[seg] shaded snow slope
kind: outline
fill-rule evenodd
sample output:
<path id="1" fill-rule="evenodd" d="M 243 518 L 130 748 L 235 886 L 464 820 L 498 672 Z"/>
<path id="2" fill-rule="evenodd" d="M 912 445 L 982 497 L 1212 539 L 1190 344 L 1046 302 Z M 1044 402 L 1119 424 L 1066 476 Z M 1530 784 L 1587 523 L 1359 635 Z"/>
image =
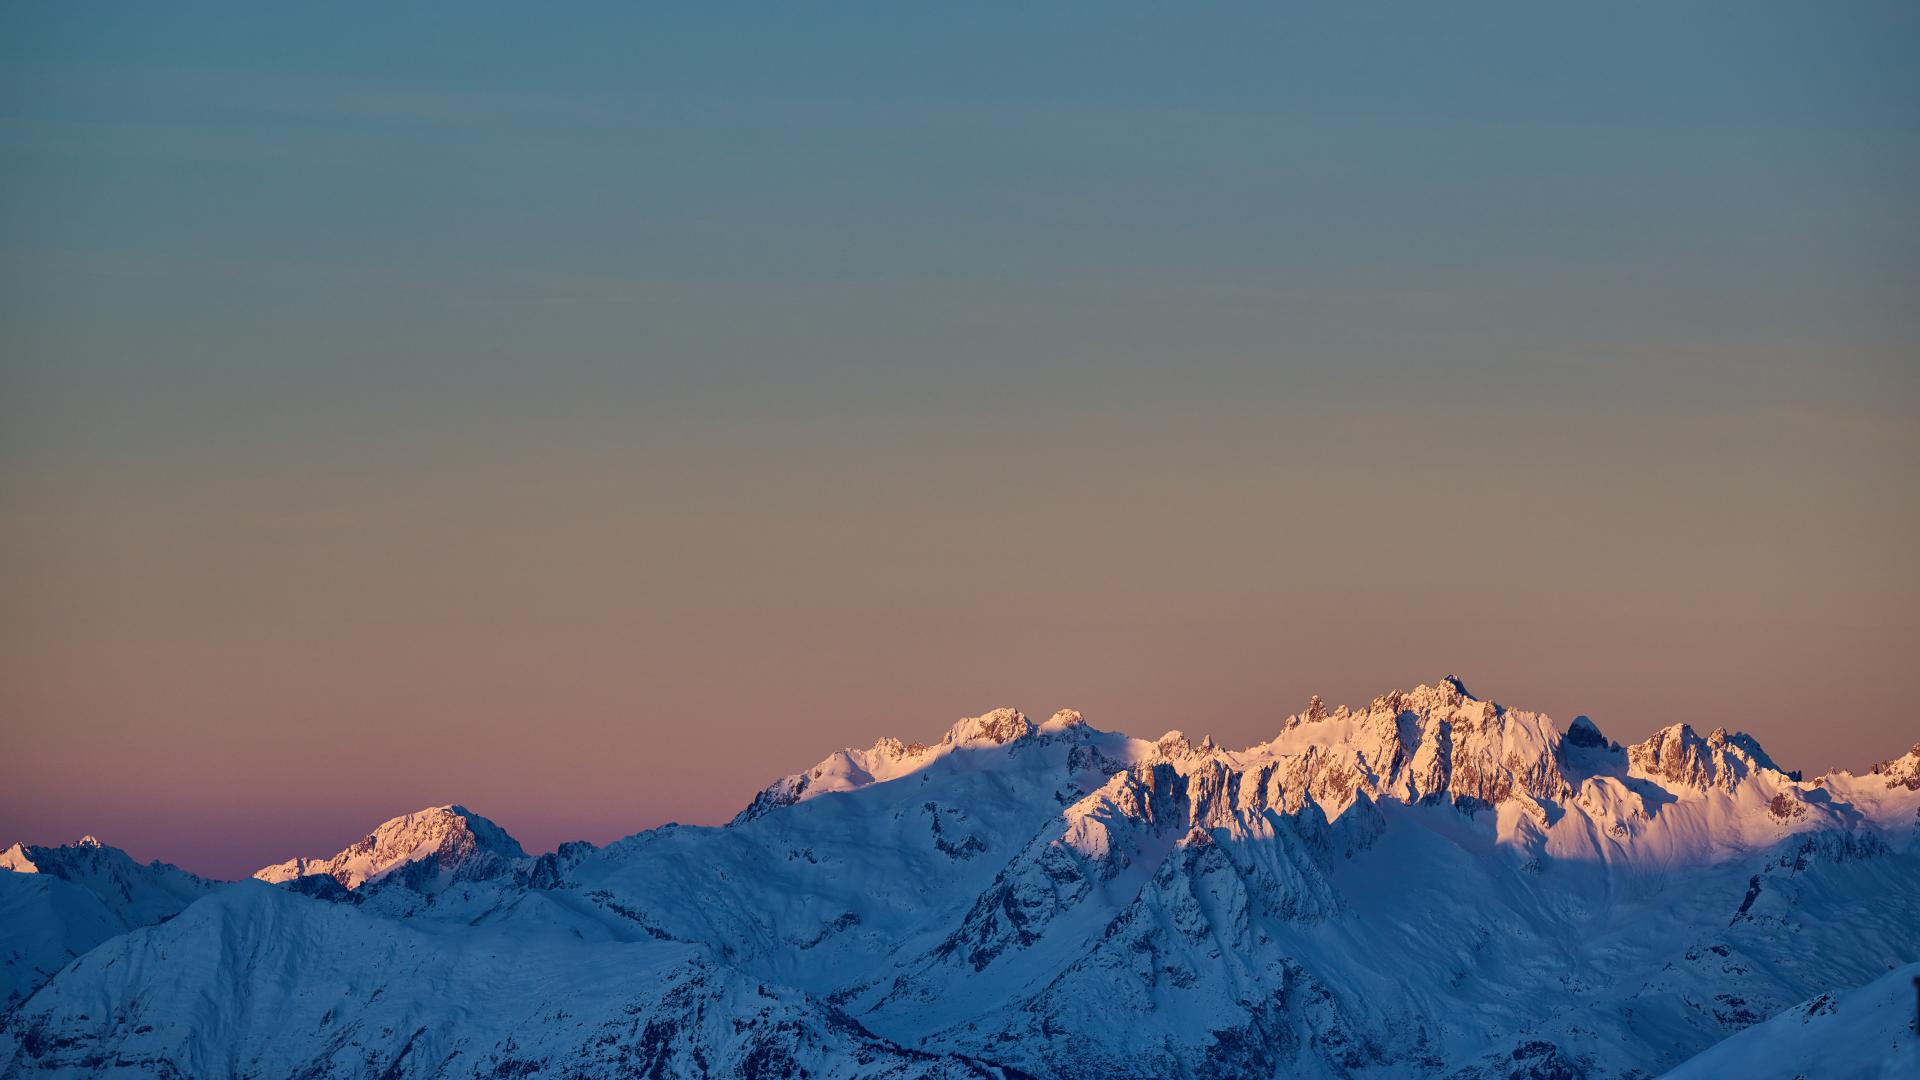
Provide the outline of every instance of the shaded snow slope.
<path id="1" fill-rule="evenodd" d="M 1677 724 L 1623 747 L 1582 717 L 1569 726 L 1478 698 L 1449 678 L 1352 709 L 1312 703 L 1263 744 L 1233 751 L 1171 731 L 1151 741 L 1098 730 L 1069 710 L 1038 724 L 1010 708 L 963 720 L 930 745 L 884 739 L 775 782 L 725 828 L 665 826 L 598 849 L 577 844 L 531 859 L 492 825 L 454 806 L 394 820 L 337 858 L 275 867 L 283 886 L 252 885 L 200 902 L 174 921 L 107 943 L 0 1021 L 0 1063 L 73 1074 L 107 1060 L 136 1073 L 171 1057 L 217 1070 L 352 1076 L 590 1075 L 750 1071 L 772 1060 L 821 1074 L 963 1075 L 982 1069 L 1042 1077 L 1652 1076 L 1831 987 L 1860 985 L 1920 956 L 1920 790 L 1899 758 L 1872 772 L 1804 780 L 1779 768 L 1749 736 Z M 296 1018 L 280 1029 L 264 1027 L 267 1006 Z"/>
<path id="2" fill-rule="evenodd" d="M 121 937 L 77 962 L 68 975 L 4 1020 L 12 1048 L 0 1050 L 0 1066 L 38 1074 L 202 1076 L 527 1076 L 563 1073 L 571 1077 L 682 1076 L 951 1077 L 988 1075 L 960 1059 L 905 1050 L 867 1032 L 846 1016 L 805 996 L 718 968 L 691 946 L 584 943 L 565 934 L 473 929 L 451 941 L 438 926 L 383 918 L 262 884 L 242 884 L 196 905 L 166 926 Z M 154 993 L 161 984 L 199 992 Z"/>
<path id="3" fill-rule="evenodd" d="M 0 853 L 0 1009 L 26 996 L 74 958 L 115 935 L 169 918 L 217 885 L 164 863 L 139 864 L 122 851 L 90 837 L 54 848 L 17 843 Z"/>
<path id="4" fill-rule="evenodd" d="M 1826 992 L 1717 1044 L 1667 1075 L 1672 1080 L 1717 1080 L 1724 1077 L 1767 1078 L 1805 1078 L 1836 1077 L 1899 1080 L 1920 1076 L 1920 1036 L 1915 1035 L 1917 983 L 1920 979 L 1920 962 L 1895 969 L 1859 989 Z"/>

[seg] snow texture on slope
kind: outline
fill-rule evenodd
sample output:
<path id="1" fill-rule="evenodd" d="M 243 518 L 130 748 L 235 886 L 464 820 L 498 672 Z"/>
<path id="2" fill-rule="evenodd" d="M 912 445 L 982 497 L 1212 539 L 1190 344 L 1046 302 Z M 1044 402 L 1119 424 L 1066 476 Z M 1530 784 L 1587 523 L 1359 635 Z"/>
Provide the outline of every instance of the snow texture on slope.
<path id="1" fill-rule="evenodd" d="M 1898 968 L 1859 988 L 1826 992 L 1725 1040 L 1669 1073 L 1668 1080 L 1716 1080 L 1723 1077 L 1826 1077 L 1906 1079 L 1920 1075 L 1920 1036 L 1915 1033 L 1920 1014 L 1915 1001 L 1920 992 L 1920 962 Z"/>
<path id="2" fill-rule="evenodd" d="M 1349 710 L 1313 701 L 1264 744 L 1231 751 L 1173 730 L 1152 741 L 1098 730 L 1067 710 L 1038 725 L 1011 708 L 963 720 L 929 745 L 884 739 L 773 783 L 727 827 L 663 827 L 597 849 L 578 844 L 532 859 L 492 824 L 454 806 L 397 818 L 336 858 L 274 868 L 280 887 L 246 882 L 93 950 L 0 1020 L 0 1071 L 375 1076 L 600 1075 L 839 1075 L 1612 1077 L 1651 1077 L 1832 987 L 1858 986 L 1920 956 L 1920 792 L 1910 754 L 1868 772 L 1804 780 L 1779 768 L 1749 736 L 1676 724 L 1624 748 L 1583 717 L 1570 726 L 1477 698 L 1452 677 Z"/>
<path id="3" fill-rule="evenodd" d="M 0 967 L 0 1009 L 21 1000 L 77 956 L 116 935 L 169 918 L 214 888 L 216 884 L 163 863 L 139 864 L 124 853 L 89 836 L 73 843 L 55 847 L 15 844 L 0 853 Z"/>
<path id="4" fill-rule="evenodd" d="M 404 868 L 428 863 L 432 872 L 449 877 L 475 878 L 508 872 L 527 857 L 519 843 L 493 822 L 459 805 L 430 808 L 388 820 L 363 839 L 328 859 L 295 859 L 256 871 L 254 877 L 267 882 L 282 882 L 315 875 L 328 876 L 350 890 Z"/>

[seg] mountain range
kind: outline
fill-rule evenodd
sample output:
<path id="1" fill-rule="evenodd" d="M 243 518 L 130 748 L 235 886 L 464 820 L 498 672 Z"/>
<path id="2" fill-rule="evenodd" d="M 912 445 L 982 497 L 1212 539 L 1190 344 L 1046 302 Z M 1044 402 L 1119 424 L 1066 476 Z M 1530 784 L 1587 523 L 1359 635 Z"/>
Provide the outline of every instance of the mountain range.
<path id="1" fill-rule="evenodd" d="M 1920 953 L 1920 745 L 1867 770 L 1807 778 L 1778 766 L 1751 736 L 1677 723 L 1623 746 L 1582 716 L 1568 725 L 1479 698 L 1453 677 L 1346 709 L 1313 701 L 1265 743 L 1233 751 L 1171 731 L 1151 741 L 1096 729 L 1070 709 L 1039 723 L 1010 708 L 959 721 L 933 744 L 885 738 L 769 784 L 724 827 L 663 826 L 600 847 L 578 842 L 532 856 L 500 826 L 457 804 L 397 816 L 332 857 L 287 859 L 237 883 L 217 883 L 86 840 L 62 847 L 13 846 L 0 856 L 0 1075 L 403 1077 L 1443 1077 L 1463 1079 L 1684 1076 L 1920 1075 L 1912 1005 Z"/>

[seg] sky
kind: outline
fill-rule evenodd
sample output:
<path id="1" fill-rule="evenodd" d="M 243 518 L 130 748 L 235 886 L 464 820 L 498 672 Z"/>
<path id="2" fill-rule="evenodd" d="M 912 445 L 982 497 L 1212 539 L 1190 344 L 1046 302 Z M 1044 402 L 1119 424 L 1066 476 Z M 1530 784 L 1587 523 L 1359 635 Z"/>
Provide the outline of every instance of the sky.
<path id="1" fill-rule="evenodd" d="M 1920 740 L 1910 695 L 1920 638 L 1920 65 L 1920 9 L 1909 3 L 1665 5 L 922 5 L 0 5 L 0 843 L 101 839 L 212 875 L 336 851 L 397 813 L 459 801 L 537 849 L 730 816 L 768 781 L 883 735 L 931 741 L 957 718 L 1012 704 L 1039 718 L 1073 705 L 1098 727 L 1258 743 L 1314 694 L 1350 704 L 1456 672 L 1475 693 L 1638 740 L 1672 722 L 1750 731 L 1789 769 L 1863 768 Z"/>

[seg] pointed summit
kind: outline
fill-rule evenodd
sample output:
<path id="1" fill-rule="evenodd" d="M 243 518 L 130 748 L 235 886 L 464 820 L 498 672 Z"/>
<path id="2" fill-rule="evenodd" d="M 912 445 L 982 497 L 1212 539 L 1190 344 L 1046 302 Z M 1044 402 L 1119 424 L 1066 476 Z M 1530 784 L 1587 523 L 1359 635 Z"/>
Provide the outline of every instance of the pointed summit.
<path id="1" fill-rule="evenodd" d="M 1744 733 L 1730 733 L 1722 726 L 1702 738 L 1689 724 L 1679 723 L 1665 728 L 1644 741 L 1627 748 L 1629 765 L 1635 771 L 1649 777 L 1700 790 L 1711 788 L 1732 791 L 1742 779 L 1761 770 L 1782 772 L 1754 738 Z"/>
<path id="2" fill-rule="evenodd" d="M 1606 747 L 1607 739 L 1594 722 L 1584 714 L 1574 717 L 1564 737 L 1565 744 L 1577 747 Z"/>
<path id="3" fill-rule="evenodd" d="M 945 737 L 944 742 L 952 746 L 977 745 L 1002 745 L 1027 736 L 1036 729 L 1031 721 L 1017 709 L 1004 707 L 995 709 L 978 717 L 966 718 L 955 723 Z"/>
<path id="4" fill-rule="evenodd" d="M 1054 713 L 1048 720 L 1039 726 L 1038 731 L 1043 734 L 1048 734 L 1086 727 L 1086 722 L 1078 709 L 1064 708 Z"/>
<path id="5" fill-rule="evenodd" d="M 264 868 L 252 875 L 259 880 L 277 883 L 317 874 L 328 876 L 350 889 L 382 878 L 402 868 L 430 863 L 438 873 L 458 878 L 489 877 L 528 856 L 517 841 L 496 824 L 458 804 L 431 808 L 391 819 L 354 844 L 328 859 L 295 859 Z"/>

